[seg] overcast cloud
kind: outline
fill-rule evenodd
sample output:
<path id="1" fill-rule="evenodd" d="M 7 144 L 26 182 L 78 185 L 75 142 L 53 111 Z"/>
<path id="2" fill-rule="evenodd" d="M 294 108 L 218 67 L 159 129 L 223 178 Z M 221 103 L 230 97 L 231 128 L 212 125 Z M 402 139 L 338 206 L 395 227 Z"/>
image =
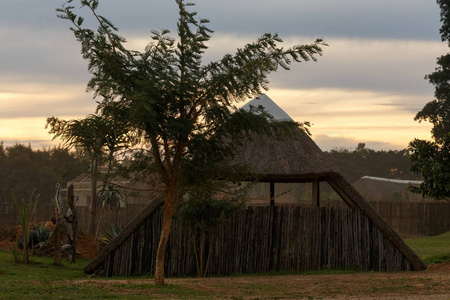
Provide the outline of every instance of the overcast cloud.
<path id="1" fill-rule="evenodd" d="M 424 76 L 434 70 L 436 57 L 448 51 L 446 44 L 442 43 L 439 36 L 439 9 L 435 1 L 421 0 L 362 1 L 358 0 L 290 0 L 267 1 L 263 0 L 236 1 L 198 0 L 194 9 L 199 16 L 211 20 L 209 27 L 215 31 L 204 61 L 217 59 L 254 40 L 265 32 L 279 33 L 287 46 L 299 43 L 310 43 L 321 37 L 330 44 L 316 63 L 304 63 L 293 66 L 290 72 L 281 71 L 271 75 L 270 91 L 266 93 L 297 121 L 308 120 L 315 124 L 312 130 L 315 139 L 324 150 L 342 146 L 354 147 L 360 141 L 379 149 L 406 147 L 409 139 L 428 136 L 429 127 L 413 122 L 414 114 L 433 98 L 433 87 L 424 80 Z M 27 143 L 31 141 L 40 145 L 48 144 L 51 138 L 43 128 L 46 118 L 53 115 L 64 118 L 82 117 L 94 111 L 96 103 L 84 91 L 88 79 L 87 64 L 79 54 L 79 46 L 69 29 L 69 22 L 56 18 L 55 8 L 60 7 L 65 1 L 47 0 L 3 0 L 0 15 L 0 139 L 7 144 L 15 141 Z M 176 1 L 164 0 L 132 0 L 128 1 L 102 0 L 98 9 L 117 26 L 133 48 L 141 51 L 149 39 L 151 29 L 169 28 L 175 36 L 177 13 Z M 388 129 L 397 133 L 386 136 Z M 378 130 L 373 126 L 378 121 Z M 88 15 L 85 9 L 81 14 Z"/>

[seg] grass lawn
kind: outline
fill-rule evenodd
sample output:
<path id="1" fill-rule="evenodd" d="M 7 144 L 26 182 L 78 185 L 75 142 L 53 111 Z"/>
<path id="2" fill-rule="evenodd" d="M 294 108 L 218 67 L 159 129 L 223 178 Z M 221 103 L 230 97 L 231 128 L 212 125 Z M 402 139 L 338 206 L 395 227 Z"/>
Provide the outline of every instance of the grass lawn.
<path id="1" fill-rule="evenodd" d="M 89 276 L 83 272 L 83 268 L 88 264 L 89 260 L 78 260 L 74 265 L 65 260 L 61 266 L 57 266 L 53 265 L 53 258 L 45 257 L 33 257 L 34 263 L 26 265 L 15 263 L 11 253 L 0 250 L 0 299 L 102 299 L 142 299 L 142 297 L 149 299 L 160 299 L 162 295 L 165 299 L 182 298 L 187 298 L 191 299 L 200 298 L 206 299 L 209 294 L 184 287 L 180 287 L 175 285 L 169 285 L 162 287 L 157 287 L 152 284 L 144 284 L 130 278 L 125 285 L 123 282 L 116 283 L 117 278 L 95 278 L 95 284 L 90 284 Z M 104 284 L 97 283 L 104 280 Z M 122 282 L 124 278 L 120 278 Z M 125 292 L 126 296 L 122 293 Z"/>
<path id="2" fill-rule="evenodd" d="M 372 282 L 370 277 L 377 273 L 369 272 L 356 274 L 352 271 L 334 271 L 326 270 L 313 272 L 295 273 L 272 273 L 261 276 L 244 275 L 232 278 L 217 278 L 218 281 L 227 280 L 227 283 L 207 284 L 199 279 L 186 279 L 183 283 L 173 280 L 177 284 L 170 284 L 163 287 L 155 287 L 151 278 L 102 278 L 96 277 L 91 279 L 82 271 L 89 260 L 78 260 L 76 264 L 72 264 L 66 261 L 60 266 L 53 266 L 53 258 L 43 257 L 34 257 L 34 263 L 27 265 L 15 263 L 11 253 L 0 250 L 0 299 L 144 299 L 209 299 L 216 298 L 222 292 L 231 290 L 236 292 L 230 299 L 242 299 L 242 295 L 258 295 L 262 299 L 274 296 L 281 298 L 307 298 L 313 295 L 321 295 L 330 288 L 326 283 L 330 284 L 330 280 L 345 280 L 337 286 L 351 282 L 358 277 L 370 276 L 365 282 Z M 446 261 L 450 261 L 450 232 L 438 236 L 424 238 L 406 239 L 407 244 L 428 264 Z M 438 279 L 425 278 L 413 279 L 398 279 L 407 282 L 411 293 L 421 292 L 422 281 L 414 285 L 408 284 L 413 280 L 424 280 L 425 285 L 430 285 L 430 292 L 441 284 Z M 319 290 L 312 290 L 307 293 L 302 289 L 296 288 L 288 289 L 297 284 L 295 280 L 312 281 L 306 285 Z M 380 282 L 379 290 L 373 292 L 381 292 L 386 284 L 384 275 L 380 274 Z M 410 276 L 408 272 L 388 276 Z M 286 286 L 282 285 L 285 280 L 293 280 Z M 324 284 L 323 291 L 318 288 L 322 285 L 322 279 Z M 368 287 L 361 287 L 357 289 L 363 290 Z M 273 280 L 281 280 L 275 284 Z M 306 295 L 298 293 L 302 290 Z M 342 290 L 343 293 L 351 287 Z M 299 277 L 290 275 L 304 275 Z M 420 276 L 431 276 L 426 274 Z"/>
<path id="3" fill-rule="evenodd" d="M 446 261 L 450 261 L 450 231 L 437 236 L 419 238 L 415 238 L 405 239 L 405 241 L 411 248 L 426 264 L 439 263 Z"/>

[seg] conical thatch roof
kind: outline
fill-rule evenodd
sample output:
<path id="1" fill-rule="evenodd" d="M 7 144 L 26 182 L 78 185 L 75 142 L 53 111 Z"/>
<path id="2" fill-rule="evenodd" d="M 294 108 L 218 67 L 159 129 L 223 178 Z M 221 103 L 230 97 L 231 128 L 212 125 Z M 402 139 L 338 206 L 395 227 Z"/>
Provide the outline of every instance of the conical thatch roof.
<path id="1" fill-rule="evenodd" d="M 273 120 L 282 121 L 293 121 L 293 119 L 280 107 L 270 98 L 265 94 L 262 94 L 256 98 L 253 99 L 247 103 L 243 106 L 242 105 L 242 109 L 246 110 L 250 110 L 250 106 L 258 107 L 259 106 L 263 106 L 268 113 L 275 119 Z"/>
<path id="2" fill-rule="evenodd" d="M 339 171 L 330 165 L 321 150 L 302 128 L 294 128 L 289 132 L 280 132 L 270 136 L 263 134 L 253 134 L 251 139 L 243 143 L 239 148 L 239 153 L 234 160 L 234 163 L 247 166 L 250 172 L 261 181 L 292 182 L 309 181 L 313 179 L 323 180 L 330 175 Z M 263 94 L 249 102 L 241 108 L 248 110 L 252 106 L 263 106 L 266 111 L 273 116 L 275 122 L 293 121 L 291 117 L 271 99 L 267 95 Z"/>
<path id="3" fill-rule="evenodd" d="M 262 181 L 289 182 L 294 182 L 309 181 L 313 179 L 324 180 L 332 174 L 339 172 L 336 168 L 330 166 L 321 150 L 303 130 L 299 128 L 295 128 L 287 133 L 281 133 L 275 137 L 262 134 L 258 135 L 253 135 L 251 139 L 243 143 L 239 148 L 239 154 L 234 158 L 234 163 L 248 166 L 249 171 Z"/>

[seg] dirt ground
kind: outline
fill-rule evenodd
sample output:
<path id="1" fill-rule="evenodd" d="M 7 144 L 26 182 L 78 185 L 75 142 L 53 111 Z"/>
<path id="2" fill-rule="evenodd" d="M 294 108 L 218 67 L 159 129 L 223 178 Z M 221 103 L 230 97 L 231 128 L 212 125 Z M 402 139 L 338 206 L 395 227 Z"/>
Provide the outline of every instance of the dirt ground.
<path id="1" fill-rule="evenodd" d="M 7 227 L 0 223 L 0 248 L 6 251 L 17 248 L 17 242 L 18 238 L 22 235 L 22 230 L 21 226 Z M 96 255 L 94 240 L 94 236 L 86 234 L 79 232 L 77 235 L 78 238 L 77 243 L 77 248 L 78 258 L 94 258 Z M 38 222 L 39 225 L 43 226 L 47 224 L 47 230 L 53 230 L 54 226 L 51 221 L 44 221 L 42 222 Z"/>
<path id="2" fill-rule="evenodd" d="M 166 278 L 166 284 L 180 286 L 186 289 L 202 292 L 214 299 L 366 299 L 411 299 L 415 300 L 424 299 L 450 300 L 450 262 L 440 264 L 430 265 L 427 270 L 418 272 L 404 272 L 388 273 L 370 272 L 351 274 L 327 275 L 257 276 L 208 278 Z M 153 280 L 147 279 L 143 280 L 135 279 L 111 280 L 105 281 L 94 278 L 87 280 L 83 280 L 77 283 L 102 287 L 109 285 L 108 289 L 114 290 L 118 294 L 123 294 L 126 299 L 127 290 L 123 284 L 142 285 L 142 294 L 158 298 L 158 288 L 154 287 L 150 289 L 144 287 L 153 285 Z M 14 246 L 21 233 L 20 225 L 12 228 L 0 228 L 0 248 L 7 250 Z M 95 258 L 95 249 L 92 236 L 80 234 L 78 242 L 79 257 L 88 258 Z M 133 287 L 132 292 L 136 293 L 136 287 Z M 53 226 L 49 221 L 49 230 Z M 167 297 L 167 293 L 159 295 Z"/>
<path id="3" fill-rule="evenodd" d="M 425 299 L 450 300 L 450 263 L 430 265 L 426 271 L 414 272 L 380 273 L 371 272 L 352 274 L 324 275 L 259 276 L 206 278 L 166 278 L 166 284 L 180 286 L 186 289 L 204 292 L 213 299 L 385 299 Z M 142 294 L 158 298 L 158 288 L 154 287 L 150 289 L 144 287 L 153 285 L 153 280 L 110 280 L 106 283 L 102 280 L 91 279 L 82 282 L 83 284 L 103 286 L 108 283 L 108 289 L 115 290 L 115 294 L 123 294 L 126 299 L 127 291 L 123 284 L 131 284 L 135 286 L 129 291 L 136 292 L 136 285 L 142 285 Z M 161 298 L 168 297 L 166 293 L 164 297 L 160 292 Z"/>

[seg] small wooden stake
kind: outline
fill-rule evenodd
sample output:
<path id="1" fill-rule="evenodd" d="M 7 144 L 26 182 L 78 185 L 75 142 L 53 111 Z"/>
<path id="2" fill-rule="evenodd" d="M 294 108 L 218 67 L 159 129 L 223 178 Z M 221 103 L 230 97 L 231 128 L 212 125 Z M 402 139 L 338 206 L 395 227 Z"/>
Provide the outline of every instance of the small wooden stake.
<path id="1" fill-rule="evenodd" d="M 312 182 L 312 206 L 319 207 L 320 205 L 320 188 L 319 179 L 318 181 L 317 179 Z"/>

